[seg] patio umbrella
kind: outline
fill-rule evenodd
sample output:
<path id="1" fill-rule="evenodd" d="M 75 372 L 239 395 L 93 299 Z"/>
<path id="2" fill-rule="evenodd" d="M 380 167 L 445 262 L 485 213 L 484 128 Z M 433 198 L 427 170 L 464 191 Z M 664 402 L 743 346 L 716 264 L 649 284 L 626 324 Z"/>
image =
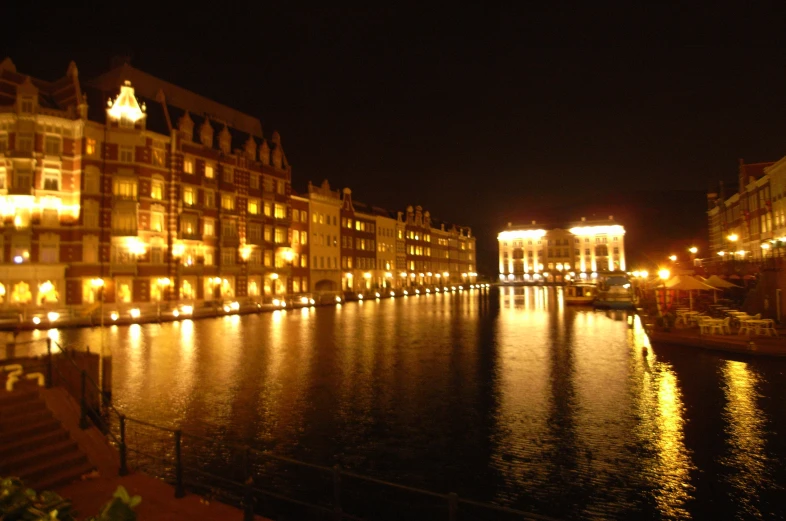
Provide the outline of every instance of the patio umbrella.
<path id="1" fill-rule="evenodd" d="M 692 295 L 693 291 L 719 291 L 718 289 L 702 282 L 692 277 L 686 276 L 676 276 L 665 283 L 665 287 L 669 289 L 688 291 L 689 295 L 690 308 L 692 311 Z"/>
<path id="2" fill-rule="evenodd" d="M 716 275 L 713 275 L 707 279 L 706 283 L 714 287 L 723 289 L 728 288 L 739 288 L 739 286 L 725 280 Z"/>

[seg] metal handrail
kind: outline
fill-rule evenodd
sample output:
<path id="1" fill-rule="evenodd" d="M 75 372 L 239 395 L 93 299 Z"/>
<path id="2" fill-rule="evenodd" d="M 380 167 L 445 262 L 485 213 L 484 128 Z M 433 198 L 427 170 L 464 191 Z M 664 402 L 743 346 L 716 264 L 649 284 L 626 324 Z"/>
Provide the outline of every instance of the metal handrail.
<path id="1" fill-rule="evenodd" d="M 80 427 L 87 429 L 89 414 L 86 396 L 88 384 L 102 397 L 101 403 L 106 411 L 116 415 L 119 422 L 119 437 L 114 435 L 110 428 L 105 429 L 118 445 L 120 456 L 119 476 L 128 474 L 127 457 L 128 451 L 149 457 L 153 460 L 175 465 L 175 498 L 183 497 L 185 493 L 184 469 L 243 488 L 243 502 L 244 520 L 254 520 L 254 495 L 259 494 L 332 515 L 338 520 L 363 520 L 359 516 L 343 511 L 341 505 L 341 477 L 347 477 L 395 489 L 443 500 L 447 502 L 449 521 L 458 519 L 459 504 L 515 515 L 523 518 L 544 521 L 554 521 L 554 518 L 497 505 L 461 498 L 453 492 L 445 494 L 391 482 L 343 469 L 338 465 L 331 467 L 301 461 L 262 450 L 230 443 L 223 446 L 234 451 L 240 451 L 244 456 L 244 479 L 242 483 L 215 473 L 184 465 L 181 452 L 183 437 L 208 442 L 215 441 L 206 437 L 159 425 L 143 420 L 126 416 L 116 409 L 104 396 L 100 388 L 85 370 L 79 368 L 72 358 L 72 352 L 51 339 L 47 339 L 48 368 L 47 373 L 47 387 L 52 385 L 52 342 L 81 374 Z M 277 461 L 314 469 L 332 476 L 333 486 L 333 509 L 254 486 L 249 460 L 251 454 Z M 174 460 L 127 446 L 126 433 L 126 422 L 145 426 L 174 436 Z M 61 381 L 68 382 L 60 372 Z"/>

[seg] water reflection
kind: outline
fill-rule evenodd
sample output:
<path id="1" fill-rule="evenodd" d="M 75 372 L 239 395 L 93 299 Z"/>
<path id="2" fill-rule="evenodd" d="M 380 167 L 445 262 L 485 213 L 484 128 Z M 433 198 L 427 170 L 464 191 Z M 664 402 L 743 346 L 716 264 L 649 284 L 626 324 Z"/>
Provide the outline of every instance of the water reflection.
<path id="1" fill-rule="evenodd" d="M 758 395 L 757 391 L 758 377 L 749 367 L 747 363 L 738 361 L 726 361 L 722 368 L 724 387 L 727 402 L 724 414 L 727 420 L 727 453 L 721 462 L 737 471 L 728 476 L 729 481 L 736 491 L 738 500 L 745 516 L 761 518 L 762 514 L 759 508 L 760 503 L 759 490 L 769 482 L 768 464 L 763 433 L 766 423 L 762 413 L 757 404 Z"/>
<path id="2" fill-rule="evenodd" d="M 532 287 L 434 294 L 343 304 L 335 307 L 279 310 L 271 313 L 175 323 L 116 326 L 106 329 L 104 343 L 113 351 L 114 399 L 127 414 L 210 437 L 218 444 L 229 441 L 249 444 L 315 463 L 342 466 L 390 480 L 570 519 L 623 519 L 781 517 L 786 507 L 778 484 L 786 481 L 786 472 L 779 463 L 786 454 L 786 442 L 775 427 L 786 423 L 781 394 L 786 381 L 786 363 L 781 360 L 730 362 L 714 355 L 685 348 L 669 350 L 650 344 L 639 319 L 620 313 L 564 305 L 561 289 Z M 68 346 L 99 346 L 100 329 L 58 331 Z M 20 340 L 46 336 L 46 332 L 20 334 Z M 221 461 L 221 450 L 203 455 Z"/>

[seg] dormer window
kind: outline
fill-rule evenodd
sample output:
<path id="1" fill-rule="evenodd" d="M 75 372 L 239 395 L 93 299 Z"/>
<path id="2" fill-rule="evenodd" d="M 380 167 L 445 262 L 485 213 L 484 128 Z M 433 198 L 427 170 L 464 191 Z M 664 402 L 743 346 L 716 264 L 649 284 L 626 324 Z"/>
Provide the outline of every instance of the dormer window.
<path id="1" fill-rule="evenodd" d="M 226 126 L 225 125 L 219 136 L 219 146 L 223 154 L 228 155 L 230 154 L 231 146 L 231 136 Z"/>
<path id="2" fill-rule="evenodd" d="M 32 97 L 25 97 L 21 99 L 20 108 L 20 112 L 24 113 L 28 113 L 28 114 L 33 112 L 33 101 Z"/>
<path id="3" fill-rule="evenodd" d="M 203 146 L 212 147 L 213 143 L 213 129 L 208 120 L 205 120 L 201 127 L 200 132 L 200 140 Z"/>
<path id="4" fill-rule="evenodd" d="M 256 153 L 257 147 L 255 142 L 253 138 L 249 137 L 248 141 L 245 144 L 245 152 L 248 159 L 252 160 L 252 161 L 256 159 Z"/>

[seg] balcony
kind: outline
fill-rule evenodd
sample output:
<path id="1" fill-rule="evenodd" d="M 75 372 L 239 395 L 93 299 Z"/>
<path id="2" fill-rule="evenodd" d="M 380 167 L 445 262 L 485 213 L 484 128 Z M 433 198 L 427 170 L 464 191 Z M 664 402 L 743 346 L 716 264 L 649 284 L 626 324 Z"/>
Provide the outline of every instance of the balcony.
<path id="1" fill-rule="evenodd" d="M 240 242 L 238 235 L 222 235 L 221 240 L 221 246 L 238 246 Z"/>
<path id="2" fill-rule="evenodd" d="M 179 239 L 186 240 L 191 240 L 202 241 L 203 238 L 202 235 L 196 232 L 186 233 L 188 232 L 180 232 L 178 236 Z"/>
<path id="3" fill-rule="evenodd" d="M 113 193 L 112 197 L 114 201 L 126 201 L 135 202 L 138 200 L 138 196 L 135 194 L 121 194 Z"/>
<path id="4" fill-rule="evenodd" d="M 114 237 L 138 237 L 138 228 L 129 229 L 125 229 L 113 228 L 111 231 L 111 235 Z"/>
<path id="5" fill-rule="evenodd" d="M 7 191 L 8 195 L 33 195 L 33 190 L 31 186 L 23 187 L 11 186 L 13 187 L 8 187 Z"/>

